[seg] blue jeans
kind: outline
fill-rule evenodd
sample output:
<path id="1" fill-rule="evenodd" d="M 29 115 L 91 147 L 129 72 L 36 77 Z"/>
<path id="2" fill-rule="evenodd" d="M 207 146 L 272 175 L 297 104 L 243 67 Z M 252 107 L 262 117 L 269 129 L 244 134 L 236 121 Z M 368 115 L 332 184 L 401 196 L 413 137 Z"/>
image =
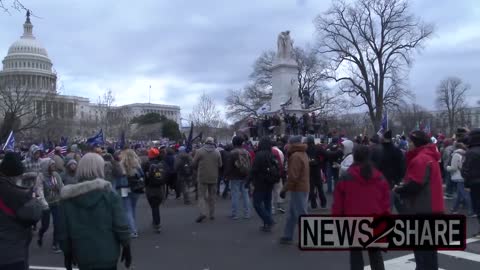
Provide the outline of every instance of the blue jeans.
<path id="1" fill-rule="evenodd" d="M 454 211 L 457 211 L 459 207 L 461 202 L 463 201 L 465 202 L 465 206 L 467 210 L 470 213 L 472 213 L 472 206 L 471 202 L 470 193 L 466 192 L 465 189 L 464 182 L 458 182 L 456 183 L 457 189 L 457 195 L 453 208 Z"/>
<path id="2" fill-rule="evenodd" d="M 288 214 L 285 226 L 284 234 L 284 238 L 291 240 L 293 240 L 293 236 L 299 217 L 303 215 L 307 214 L 308 192 L 290 192 L 290 198 Z"/>
<path id="3" fill-rule="evenodd" d="M 452 196 L 454 194 L 455 188 L 455 182 L 452 181 L 450 172 L 446 171 L 444 175 L 446 187 L 446 188 L 445 192 L 447 196 L 448 195 Z"/>
<path id="4" fill-rule="evenodd" d="M 129 193 L 127 197 L 123 197 L 122 200 L 124 209 L 126 212 L 127 220 L 132 234 L 133 233 L 137 233 L 136 221 L 136 206 L 138 199 L 139 195 L 131 192 L 132 193 Z"/>
<path id="5" fill-rule="evenodd" d="M 230 181 L 231 194 L 232 200 L 232 216 L 234 217 L 238 217 L 238 213 L 239 209 L 240 199 L 242 199 L 243 203 L 244 217 L 250 217 L 250 201 L 248 191 L 245 187 L 245 180 L 241 179 L 242 180 L 235 179 Z"/>
<path id="6" fill-rule="evenodd" d="M 258 191 L 254 191 L 253 196 L 253 204 L 256 211 L 259 216 L 262 220 L 264 224 L 264 225 L 269 226 L 273 225 L 272 212 L 272 192 L 270 191 L 266 192 Z"/>

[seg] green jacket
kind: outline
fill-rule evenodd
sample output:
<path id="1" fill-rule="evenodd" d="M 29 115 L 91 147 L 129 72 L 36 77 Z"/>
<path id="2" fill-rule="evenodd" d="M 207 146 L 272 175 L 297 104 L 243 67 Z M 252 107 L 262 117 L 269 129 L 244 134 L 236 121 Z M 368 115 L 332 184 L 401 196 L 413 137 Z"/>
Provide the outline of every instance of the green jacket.
<path id="1" fill-rule="evenodd" d="M 203 148 L 197 150 L 195 156 L 193 160 L 193 167 L 197 169 L 197 179 L 198 183 L 205 184 L 213 184 L 217 183 L 218 179 L 219 170 L 222 166 L 222 161 L 220 153 L 215 147 L 215 146 L 210 144 L 206 144 Z"/>
<path id="2" fill-rule="evenodd" d="M 111 268 L 117 265 L 120 254 L 120 247 L 129 244 L 130 238 L 130 233 L 125 214 L 122 208 L 120 197 L 113 192 L 110 182 L 100 179 L 96 179 L 91 181 L 86 181 L 64 187 L 61 192 L 61 199 L 59 211 L 59 236 L 60 246 L 65 254 L 72 254 L 80 269 L 96 269 Z"/>

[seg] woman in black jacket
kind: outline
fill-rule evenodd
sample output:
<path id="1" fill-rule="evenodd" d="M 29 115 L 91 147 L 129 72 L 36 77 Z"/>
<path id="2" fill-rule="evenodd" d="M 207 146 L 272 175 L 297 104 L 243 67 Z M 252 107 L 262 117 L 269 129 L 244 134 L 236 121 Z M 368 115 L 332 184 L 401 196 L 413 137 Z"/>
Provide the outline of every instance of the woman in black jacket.
<path id="1" fill-rule="evenodd" d="M 262 231 L 269 232 L 274 224 L 272 217 L 272 193 L 274 184 L 280 180 L 280 176 L 278 164 L 275 165 L 276 160 L 272 152 L 272 147 L 270 139 L 271 138 L 265 137 L 260 140 L 258 147 L 258 152 L 256 153 L 249 179 L 247 186 L 249 182 L 253 182 L 254 189 L 253 196 L 253 204 L 257 213 L 263 221 Z"/>

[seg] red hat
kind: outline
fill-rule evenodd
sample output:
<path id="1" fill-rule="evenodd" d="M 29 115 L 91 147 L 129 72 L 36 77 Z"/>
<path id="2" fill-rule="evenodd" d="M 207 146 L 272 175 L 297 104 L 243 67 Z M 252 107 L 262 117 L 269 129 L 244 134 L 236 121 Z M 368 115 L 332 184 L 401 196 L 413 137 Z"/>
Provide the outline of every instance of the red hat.
<path id="1" fill-rule="evenodd" d="M 151 159 L 157 158 L 160 154 L 159 150 L 156 148 L 150 148 L 148 152 L 148 158 Z"/>

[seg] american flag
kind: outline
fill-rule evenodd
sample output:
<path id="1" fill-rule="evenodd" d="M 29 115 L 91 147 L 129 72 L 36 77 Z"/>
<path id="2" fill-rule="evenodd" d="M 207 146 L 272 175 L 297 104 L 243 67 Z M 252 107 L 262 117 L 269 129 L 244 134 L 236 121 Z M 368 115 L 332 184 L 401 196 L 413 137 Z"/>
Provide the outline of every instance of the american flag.
<path id="1" fill-rule="evenodd" d="M 55 154 L 55 148 L 51 149 L 53 150 L 48 150 L 47 149 L 46 154 L 47 152 L 46 157 L 51 158 L 53 158 Z M 67 153 L 67 148 L 69 147 L 65 146 L 60 146 L 61 149 L 60 152 L 63 156 L 64 155 Z"/>

